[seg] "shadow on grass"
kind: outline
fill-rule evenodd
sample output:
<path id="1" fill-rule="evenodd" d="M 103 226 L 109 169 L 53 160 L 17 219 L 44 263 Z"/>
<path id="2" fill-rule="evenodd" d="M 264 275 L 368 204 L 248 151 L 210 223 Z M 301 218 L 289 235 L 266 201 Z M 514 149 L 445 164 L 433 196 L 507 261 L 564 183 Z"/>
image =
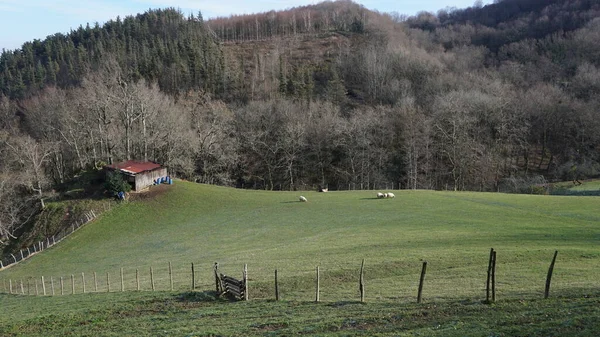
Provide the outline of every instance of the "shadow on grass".
<path id="1" fill-rule="evenodd" d="M 283 204 L 289 204 L 296 203 L 300 203 L 302 202 L 298 200 L 296 201 L 286 201 L 280 202 Z"/>
<path id="2" fill-rule="evenodd" d="M 336 307 L 334 308 L 342 307 L 350 305 L 363 305 L 367 304 L 365 302 L 355 301 L 336 301 L 338 302 L 328 303 L 327 306 L 330 307 Z"/>
<path id="3" fill-rule="evenodd" d="M 555 191 L 551 191 L 550 195 L 567 196 L 600 196 L 600 190 L 579 190 L 581 191 L 575 190 L 557 190 Z"/>
<path id="4" fill-rule="evenodd" d="M 216 291 L 205 291 L 199 292 L 193 291 L 189 291 L 176 295 L 177 300 L 181 302 L 210 302 L 223 301 L 224 299 L 220 297 Z"/>
<path id="5" fill-rule="evenodd" d="M 360 200 L 379 200 L 384 198 L 370 197 L 372 198 L 360 198 Z"/>

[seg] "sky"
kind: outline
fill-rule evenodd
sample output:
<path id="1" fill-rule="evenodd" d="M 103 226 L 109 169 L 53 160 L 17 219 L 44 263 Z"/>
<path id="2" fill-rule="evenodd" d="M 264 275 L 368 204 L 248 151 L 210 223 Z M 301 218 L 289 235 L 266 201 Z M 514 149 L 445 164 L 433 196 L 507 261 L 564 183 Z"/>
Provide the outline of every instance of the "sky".
<path id="1" fill-rule="evenodd" d="M 66 33 L 88 23 L 92 25 L 96 22 L 101 24 L 118 16 L 123 17 L 144 12 L 149 9 L 172 7 L 181 9 L 185 13 L 195 13 L 202 12 L 204 19 L 220 16 L 227 16 L 231 14 L 247 14 L 265 12 L 271 10 L 279 10 L 322 2 L 311 0 L 0 0 L 0 50 L 4 49 L 11 50 L 21 47 L 23 43 L 37 39 L 43 40 L 49 35 L 57 33 Z M 369 9 L 381 12 L 396 12 L 400 14 L 413 15 L 420 11 L 436 12 L 440 9 L 450 7 L 465 8 L 473 5 L 474 0 L 354 0 L 358 3 Z M 482 2 L 487 4 L 492 0 Z"/>

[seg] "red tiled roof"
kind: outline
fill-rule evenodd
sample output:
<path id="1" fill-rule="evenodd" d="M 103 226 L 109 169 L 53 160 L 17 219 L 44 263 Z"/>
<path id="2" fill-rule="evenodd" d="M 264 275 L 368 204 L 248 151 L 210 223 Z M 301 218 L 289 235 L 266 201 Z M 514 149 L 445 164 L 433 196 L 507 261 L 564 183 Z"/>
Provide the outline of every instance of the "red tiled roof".
<path id="1" fill-rule="evenodd" d="M 118 169 L 126 173 L 135 174 L 147 171 L 151 171 L 161 167 L 160 165 L 152 162 L 142 162 L 130 160 L 125 162 L 117 163 L 112 165 L 108 165 L 109 168 L 114 169 Z"/>

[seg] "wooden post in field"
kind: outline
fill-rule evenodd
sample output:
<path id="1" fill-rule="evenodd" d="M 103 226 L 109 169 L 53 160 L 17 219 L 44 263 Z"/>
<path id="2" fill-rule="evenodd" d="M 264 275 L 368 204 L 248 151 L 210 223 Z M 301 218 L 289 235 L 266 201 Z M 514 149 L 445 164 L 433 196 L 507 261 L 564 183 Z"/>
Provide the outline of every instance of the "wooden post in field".
<path id="1" fill-rule="evenodd" d="M 75 292 L 75 281 L 73 273 L 71 276 L 72 291 L 71 294 L 74 294 Z"/>
<path id="2" fill-rule="evenodd" d="M 214 267 L 215 275 L 215 285 L 217 292 L 217 294 L 220 294 L 226 290 L 224 288 L 223 290 L 223 286 L 221 283 L 221 279 L 219 276 L 219 263 L 217 262 L 216 261 Z"/>
<path id="3" fill-rule="evenodd" d="M 108 292 L 110 292 L 110 279 L 109 272 L 107 272 L 106 275 L 107 291 Z"/>
<path id="4" fill-rule="evenodd" d="M 220 284 L 218 272 L 218 264 L 216 261 L 214 264 L 213 270 L 214 269 L 215 282 L 216 290 L 217 294 L 221 293 Z"/>
<path id="5" fill-rule="evenodd" d="M 85 280 L 84 272 L 81 273 L 82 281 L 82 285 L 83 293 L 86 293 L 86 289 Z"/>
<path id="6" fill-rule="evenodd" d="M 64 295 L 64 283 L 62 275 L 60 278 L 61 294 L 62 295 Z"/>
<path id="7" fill-rule="evenodd" d="M 546 300 L 549 296 L 549 295 L 551 280 L 556 259 L 557 257 L 558 251 L 555 251 L 554 255 L 547 274 L 545 289 L 544 297 Z"/>
<path id="8" fill-rule="evenodd" d="M 191 272 L 192 276 L 191 281 L 192 279 L 192 285 L 191 289 L 194 290 L 195 290 L 195 276 L 194 267 L 194 263 L 191 263 Z"/>
<path id="9" fill-rule="evenodd" d="M 172 265 L 170 261 L 169 264 L 169 270 L 170 286 L 170 290 L 173 291 L 173 282 L 172 269 Z"/>
<path id="10" fill-rule="evenodd" d="M 120 268 L 121 285 L 121 291 L 124 292 L 124 274 L 123 267 Z"/>
<path id="11" fill-rule="evenodd" d="M 424 261 L 422 267 L 418 290 L 417 303 L 421 303 L 422 299 L 422 293 L 425 276 L 426 273 L 427 263 L 428 262 Z"/>
<path id="12" fill-rule="evenodd" d="M 244 300 L 247 301 L 248 301 L 249 297 L 248 290 L 248 285 L 247 268 L 247 264 L 245 264 L 244 267 L 243 275 L 244 289 Z"/>
<path id="13" fill-rule="evenodd" d="M 35 293 L 37 297 L 39 295 L 38 286 L 37 277 L 35 280 Z"/>
<path id="14" fill-rule="evenodd" d="M 278 278 L 278 271 L 279 270 L 275 269 L 275 295 L 276 301 L 279 301 L 279 295 Z"/>
<path id="15" fill-rule="evenodd" d="M 495 302 L 496 300 L 496 286 L 495 288 L 496 282 L 496 251 L 493 251 L 493 255 L 492 272 L 491 276 L 492 280 L 492 302 Z"/>
<path id="16" fill-rule="evenodd" d="M 492 266 L 493 258 L 493 254 L 494 250 L 495 249 L 491 248 L 489 258 L 489 260 L 487 272 L 486 291 L 486 303 L 490 303 L 490 293 L 491 275 Z"/>
<path id="17" fill-rule="evenodd" d="M 364 303 L 365 299 L 365 295 L 364 278 L 364 267 L 365 259 L 363 259 L 361 265 L 360 272 L 359 283 L 360 299 L 361 303 Z"/>
<path id="18" fill-rule="evenodd" d="M 51 292 L 53 297 L 55 294 L 54 284 L 53 282 L 53 278 L 51 275 Z"/>
<path id="19" fill-rule="evenodd" d="M 320 275 L 319 266 L 317 266 L 316 269 L 316 289 L 315 302 L 317 302 L 318 303 L 320 299 L 319 297 L 320 293 Z"/>
<path id="20" fill-rule="evenodd" d="M 153 270 L 151 266 L 150 268 L 150 273 L 151 283 L 151 287 L 152 291 L 155 291 L 154 278 L 153 274 Z"/>
<path id="21" fill-rule="evenodd" d="M 93 273 L 94 277 L 94 288 L 95 292 L 98 292 L 97 276 L 97 273 L 95 272 Z"/>
<path id="22" fill-rule="evenodd" d="M 12 290 L 12 279 L 9 279 L 9 292 L 11 295 L 13 291 Z"/>
<path id="23" fill-rule="evenodd" d="M 46 289 L 45 285 L 44 276 L 41 276 L 41 280 L 43 293 L 44 297 L 46 294 Z"/>
<path id="24" fill-rule="evenodd" d="M 137 291 L 140 291 L 140 286 L 139 275 L 139 271 L 136 267 L 136 286 Z"/>
<path id="25" fill-rule="evenodd" d="M 22 279 L 20 280 L 21 294 L 23 295 L 25 294 L 24 289 L 23 281 Z"/>

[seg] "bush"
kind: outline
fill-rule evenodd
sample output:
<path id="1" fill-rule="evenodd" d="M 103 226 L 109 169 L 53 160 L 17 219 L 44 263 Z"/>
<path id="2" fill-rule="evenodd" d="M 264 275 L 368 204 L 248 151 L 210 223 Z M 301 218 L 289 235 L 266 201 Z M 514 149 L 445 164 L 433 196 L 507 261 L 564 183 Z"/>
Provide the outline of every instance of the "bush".
<path id="1" fill-rule="evenodd" d="M 123 175 L 118 172 L 111 171 L 107 172 L 105 186 L 106 190 L 112 195 L 117 195 L 118 192 L 129 192 L 131 189 L 131 185 L 123 179 Z"/>

